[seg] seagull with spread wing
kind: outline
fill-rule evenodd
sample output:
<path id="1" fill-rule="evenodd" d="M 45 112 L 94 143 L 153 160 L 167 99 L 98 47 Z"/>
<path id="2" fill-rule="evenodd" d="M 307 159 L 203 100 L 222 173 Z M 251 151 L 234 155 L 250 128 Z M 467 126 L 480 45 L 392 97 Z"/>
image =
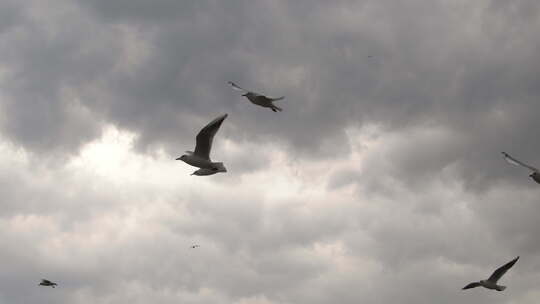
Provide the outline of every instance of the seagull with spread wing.
<path id="1" fill-rule="evenodd" d="M 40 284 L 38 285 L 43 286 L 49 286 L 53 288 L 55 288 L 56 285 L 57 287 L 57 283 L 52 282 L 46 279 L 42 279 Z"/>
<path id="2" fill-rule="evenodd" d="M 483 286 L 482 287 L 489 289 L 493 289 L 498 291 L 502 291 L 506 289 L 506 286 L 497 285 L 497 281 L 519 260 L 519 256 L 514 259 L 496 270 L 494 272 L 487 280 L 482 280 L 478 282 L 474 282 L 467 285 L 462 290 Z"/>
<path id="3" fill-rule="evenodd" d="M 532 166 L 526 164 L 514 158 L 507 153 L 505 152 L 501 152 L 503 155 L 506 161 L 514 165 L 521 166 L 526 168 L 532 171 L 532 172 L 529 176 L 536 182 L 540 184 L 540 173 L 538 169 Z"/>
<path id="4" fill-rule="evenodd" d="M 225 114 L 215 119 L 208 124 L 200 131 L 196 137 L 196 144 L 195 151 L 186 151 L 187 154 L 183 155 L 175 160 L 181 160 L 192 166 L 201 168 L 190 175 L 204 176 L 205 175 L 212 175 L 221 172 L 228 172 L 222 162 L 212 162 L 210 158 L 210 153 L 214 136 L 215 136 L 221 125 L 228 115 Z"/>
<path id="5" fill-rule="evenodd" d="M 272 103 L 275 101 L 281 100 L 285 98 L 284 96 L 276 98 L 271 97 L 267 96 L 247 90 L 240 87 L 234 83 L 230 81 L 228 82 L 232 87 L 232 88 L 236 90 L 244 93 L 242 96 L 246 97 L 248 100 L 254 104 L 264 107 L 270 108 L 271 110 L 275 112 L 281 111 L 283 110 Z"/>

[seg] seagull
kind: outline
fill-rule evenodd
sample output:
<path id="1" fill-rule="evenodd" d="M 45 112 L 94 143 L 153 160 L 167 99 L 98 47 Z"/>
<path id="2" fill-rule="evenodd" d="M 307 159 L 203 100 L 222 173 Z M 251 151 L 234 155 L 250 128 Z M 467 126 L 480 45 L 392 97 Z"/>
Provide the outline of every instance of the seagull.
<path id="1" fill-rule="evenodd" d="M 42 279 L 40 284 L 38 285 L 43 286 L 52 286 L 50 287 L 55 288 L 56 285 L 57 287 L 57 283 L 55 283 L 45 279 Z"/>
<path id="2" fill-rule="evenodd" d="M 528 176 L 530 177 L 536 182 L 540 184 L 540 173 L 538 169 L 529 165 L 526 164 L 514 158 L 507 153 L 505 152 L 501 152 L 503 155 L 506 161 L 514 165 L 521 166 L 527 168 L 533 172 Z"/>
<path id="3" fill-rule="evenodd" d="M 519 256 L 514 259 L 496 270 L 494 272 L 487 280 L 482 280 L 478 282 L 474 282 L 469 284 L 463 288 L 463 290 L 477 287 L 481 286 L 488 289 L 494 289 L 500 291 L 506 290 L 506 286 L 501 286 L 496 284 L 499 279 L 516 263 L 519 258 Z"/>
<path id="4" fill-rule="evenodd" d="M 194 249 L 200 247 L 200 245 L 196 244 L 189 247 L 192 249 Z"/>
<path id="5" fill-rule="evenodd" d="M 212 121 L 203 128 L 201 130 L 196 137 L 196 143 L 195 152 L 190 151 L 186 151 L 187 154 L 185 154 L 175 160 L 181 160 L 190 165 L 201 168 L 190 175 L 202 176 L 215 174 L 219 172 L 228 172 L 222 162 L 212 162 L 210 158 L 210 153 L 214 136 L 219 129 L 222 123 L 229 114 L 225 114 L 220 116 Z"/>
<path id="6" fill-rule="evenodd" d="M 281 100 L 285 98 L 284 96 L 276 98 L 271 97 L 267 96 L 244 89 L 240 87 L 234 83 L 230 81 L 228 82 L 232 87 L 232 88 L 236 90 L 245 93 L 241 96 L 245 96 L 248 100 L 254 104 L 264 107 L 270 108 L 271 110 L 275 112 L 282 111 L 282 109 L 273 104 L 273 101 L 276 101 Z"/>

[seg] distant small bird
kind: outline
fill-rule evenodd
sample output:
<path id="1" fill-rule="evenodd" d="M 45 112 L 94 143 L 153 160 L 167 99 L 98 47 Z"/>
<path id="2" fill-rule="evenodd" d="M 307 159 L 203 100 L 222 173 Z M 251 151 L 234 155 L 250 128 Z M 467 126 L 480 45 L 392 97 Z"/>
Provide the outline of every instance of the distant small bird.
<path id="1" fill-rule="evenodd" d="M 540 173 L 538 169 L 532 166 L 526 164 L 512 157 L 507 153 L 505 152 L 501 152 L 503 155 L 506 161 L 514 165 L 521 166 L 527 168 L 533 172 L 528 176 L 530 177 L 536 182 L 540 184 Z"/>
<path id="2" fill-rule="evenodd" d="M 57 283 L 55 283 L 45 279 L 42 279 L 40 284 L 38 285 L 43 286 L 49 286 L 53 288 L 55 288 L 56 285 L 57 287 Z"/>
<path id="3" fill-rule="evenodd" d="M 245 93 L 241 96 L 245 96 L 248 100 L 254 104 L 264 107 L 270 108 L 271 110 L 275 112 L 282 111 L 282 109 L 273 104 L 273 101 L 276 101 L 281 100 L 285 98 L 284 96 L 276 98 L 271 97 L 247 90 L 240 87 L 234 83 L 230 81 L 228 82 L 232 87 L 232 88 L 238 91 Z"/>
<path id="4" fill-rule="evenodd" d="M 221 172 L 228 172 L 222 162 L 212 162 L 210 158 L 210 153 L 214 136 L 215 136 L 221 125 L 228 115 L 225 114 L 215 119 L 208 124 L 200 131 L 196 137 L 196 143 L 195 152 L 190 151 L 186 151 L 187 154 L 183 155 L 175 160 L 181 160 L 190 165 L 201 168 L 190 175 L 204 176 L 202 175 L 212 175 Z"/>
<path id="5" fill-rule="evenodd" d="M 200 247 L 200 245 L 196 244 L 189 247 L 193 249 Z"/>
<path id="6" fill-rule="evenodd" d="M 370 55 L 366 57 L 371 58 L 374 56 Z"/>
<path id="7" fill-rule="evenodd" d="M 506 289 L 506 286 L 500 286 L 496 284 L 499 279 L 516 263 L 519 258 L 519 256 L 514 259 L 496 270 L 487 280 L 482 280 L 478 282 L 474 282 L 469 284 L 463 288 L 463 290 L 482 286 L 483 287 L 488 289 L 492 289 L 502 291 Z"/>

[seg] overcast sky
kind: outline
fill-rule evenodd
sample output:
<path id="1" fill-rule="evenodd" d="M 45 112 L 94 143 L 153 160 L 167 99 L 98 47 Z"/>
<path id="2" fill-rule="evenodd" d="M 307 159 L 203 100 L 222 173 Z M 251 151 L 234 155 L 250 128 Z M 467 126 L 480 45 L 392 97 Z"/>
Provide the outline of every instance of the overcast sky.
<path id="1" fill-rule="evenodd" d="M 540 2 L 536 0 L 195 0 L 0 0 L 0 304 L 116 304 L 120 303 L 193 304 L 456 304 L 537 304 L 540 297 L 540 186 L 528 177 L 528 170 L 504 162 L 501 150 L 534 166 L 540 166 Z M 197 169 L 174 159 L 194 147 L 194 137 L 205 124 L 223 113 L 229 113 L 214 141 L 213 160 L 224 162 L 229 172 L 203 177 L 189 176 Z M 469 282 L 487 278 L 494 269 L 519 255 L 521 259 L 499 282 L 509 288 L 502 293 L 485 289 L 461 290 Z M 273 96 L 286 96 L 280 114 L 252 104 L 229 86 L 226 81 Z M 56 289 L 36 286 L 43 277 L 59 283 Z"/>

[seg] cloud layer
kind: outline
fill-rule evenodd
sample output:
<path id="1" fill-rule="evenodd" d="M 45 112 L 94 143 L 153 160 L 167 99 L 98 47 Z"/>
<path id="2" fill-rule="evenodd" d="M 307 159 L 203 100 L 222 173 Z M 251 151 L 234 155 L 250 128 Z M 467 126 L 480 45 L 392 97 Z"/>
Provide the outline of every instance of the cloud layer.
<path id="1" fill-rule="evenodd" d="M 4 0 L 0 2 L 0 188 L 3 204 L 0 213 L 0 256 L 5 263 L 0 279 L 0 303 L 239 303 L 405 303 L 537 303 L 540 279 L 539 202 L 540 187 L 527 177 L 527 171 L 503 162 L 501 151 L 540 167 L 538 135 L 540 48 L 540 3 L 532 0 L 446 1 L 442 0 L 288 1 L 57 0 L 52 2 Z M 194 170 L 174 159 L 185 150 L 192 150 L 197 130 L 221 113 L 230 113 L 216 137 L 212 158 L 225 162 L 229 172 L 205 178 L 188 176 Z M 488 276 L 494 269 L 518 255 L 522 258 L 500 283 L 510 286 L 503 294 L 483 290 L 459 291 L 465 284 Z M 270 95 L 286 95 L 280 114 L 251 104 L 228 86 L 227 81 Z M 57 290 L 36 287 L 41 276 L 60 282 Z M 197 250 L 188 249 L 192 243 L 202 244 Z"/>

